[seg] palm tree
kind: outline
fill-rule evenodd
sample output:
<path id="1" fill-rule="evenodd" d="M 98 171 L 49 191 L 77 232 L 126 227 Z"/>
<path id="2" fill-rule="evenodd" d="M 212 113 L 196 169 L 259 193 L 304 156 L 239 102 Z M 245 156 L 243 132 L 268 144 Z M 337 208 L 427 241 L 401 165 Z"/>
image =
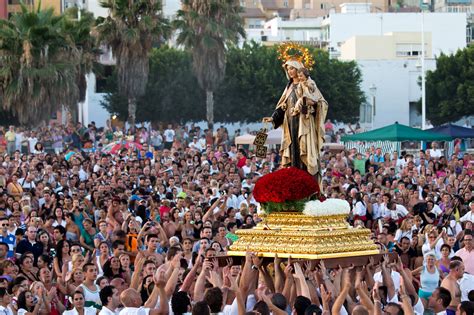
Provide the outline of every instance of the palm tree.
<path id="1" fill-rule="evenodd" d="M 12 112 L 18 119 L 21 124 L 37 124 L 42 121 L 50 119 L 52 114 L 63 106 L 72 107 L 78 102 L 78 88 L 76 83 L 77 73 L 76 69 L 80 59 L 74 43 L 65 37 L 62 27 L 64 16 L 55 16 L 52 9 L 34 9 L 30 10 L 22 4 L 20 13 L 14 15 L 8 20 L 0 20 L 0 96 L 4 110 Z"/>
<path id="2" fill-rule="evenodd" d="M 92 71 L 94 63 L 96 60 L 100 52 L 96 45 L 95 38 L 91 35 L 92 29 L 95 23 L 95 19 L 92 13 L 82 9 L 80 13 L 80 18 L 77 18 L 79 8 L 73 7 L 66 10 L 64 14 L 66 18 L 63 21 L 63 29 L 66 36 L 67 40 L 72 41 L 78 50 L 80 59 L 77 65 L 77 77 L 76 81 L 78 85 L 79 99 L 79 103 L 85 102 L 86 90 L 87 88 L 86 75 Z"/>
<path id="3" fill-rule="evenodd" d="M 239 14 L 243 10 L 240 6 L 240 2 L 236 0 L 182 0 L 182 10 L 179 10 L 175 22 L 175 27 L 179 32 L 177 39 L 177 43 L 192 51 L 193 65 L 193 71 L 197 78 L 199 85 L 206 93 L 206 117 L 210 129 L 213 129 L 214 117 L 214 92 L 222 81 L 225 74 L 226 54 L 228 46 L 237 43 L 239 39 L 239 35 L 243 37 L 245 36 L 242 19 Z"/>
<path id="4" fill-rule="evenodd" d="M 116 59 L 117 65 L 118 87 L 119 93 L 126 97 L 128 101 L 128 120 L 131 128 L 135 127 L 137 99 L 144 95 L 149 73 L 149 56 L 153 45 L 167 36 L 170 30 L 167 22 L 160 13 L 162 9 L 160 0 L 107 0 L 101 3 L 102 7 L 109 9 L 110 15 L 106 18 L 98 21 L 97 30 L 100 42 L 110 47 Z"/>

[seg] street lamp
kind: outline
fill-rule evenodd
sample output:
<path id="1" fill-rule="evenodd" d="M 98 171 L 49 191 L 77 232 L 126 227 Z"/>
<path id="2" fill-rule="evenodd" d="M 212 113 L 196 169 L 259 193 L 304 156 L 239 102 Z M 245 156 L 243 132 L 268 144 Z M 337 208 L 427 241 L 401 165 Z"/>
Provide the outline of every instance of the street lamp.
<path id="1" fill-rule="evenodd" d="M 370 118 L 371 124 L 371 130 L 375 129 L 374 128 L 374 122 L 376 111 L 376 95 L 377 87 L 372 82 L 372 84 L 369 88 L 370 93 L 372 97 L 371 110 L 371 120 Z"/>
<path id="2" fill-rule="evenodd" d="M 424 12 L 426 7 L 429 6 L 429 0 L 423 0 L 421 7 L 422 22 L 421 25 L 421 67 L 422 95 L 422 130 L 426 130 L 426 89 L 425 85 L 426 80 L 425 73 L 425 47 L 424 24 Z"/>

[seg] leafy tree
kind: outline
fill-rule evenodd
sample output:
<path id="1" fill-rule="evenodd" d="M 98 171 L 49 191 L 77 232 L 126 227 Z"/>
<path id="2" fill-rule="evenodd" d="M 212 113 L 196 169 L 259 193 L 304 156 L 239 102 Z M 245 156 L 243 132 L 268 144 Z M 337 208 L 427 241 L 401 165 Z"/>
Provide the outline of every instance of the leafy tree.
<path id="1" fill-rule="evenodd" d="M 426 103 L 427 117 L 434 125 L 438 125 L 449 122 L 455 121 L 465 116 L 474 114 L 474 46 L 470 46 L 462 50 L 458 50 L 455 55 L 446 55 L 442 54 L 437 58 L 435 71 L 428 71 L 426 78 Z"/>
<path id="2" fill-rule="evenodd" d="M 277 58 L 277 47 L 269 47 L 247 42 L 242 48 L 230 47 L 227 56 L 227 66 L 224 80 L 216 92 L 216 121 L 225 122 L 255 122 L 272 112 L 287 82 L 281 62 Z M 150 60 L 151 72 L 145 95 L 138 100 L 137 121 L 160 121 L 177 122 L 201 120 L 205 118 L 205 96 L 192 71 L 191 53 L 166 47 L 153 50 Z M 329 103 L 328 118 L 344 122 L 355 122 L 358 118 L 360 104 L 365 101 L 363 93 L 360 89 L 361 73 L 355 63 L 330 60 L 327 53 L 315 49 L 311 51 L 315 57 L 316 64 L 312 72 L 312 77 L 316 82 Z M 117 93 L 112 93 L 108 97 L 104 105 L 110 111 L 125 119 L 127 114 L 127 102 Z M 115 85 L 114 81 L 110 83 L 111 87 Z"/>
<path id="3" fill-rule="evenodd" d="M 242 48 L 233 47 L 229 49 L 227 67 L 225 78 L 223 83 L 218 90 L 216 94 L 216 112 L 218 121 L 244 121 L 251 122 L 258 121 L 273 111 L 287 81 L 280 61 L 277 58 L 277 52 L 275 48 L 260 45 L 254 42 L 244 44 Z"/>
<path id="4" fill-rule="evenodd" d="M 281 62 L 277 58 L 277 52 L 276 47 L 268 47 L 259 45 L 255 43 L 245 44 L 242 49 L 236 48 L 229 50 L 228 59 L 228 66 L 224 82 L 217 94 L 217 118 L 221 121 L 258 121 L 273 111 L 287 81 Z M 316 62 L 311 74 L 329 104 L 328 118 L 334 120 L 355 123 L 358 119 L 359 107 L 366 99 L 360 88 L 362 77 L 361 73 L 355 62 L 345 62 L 333 59 L 329 59 L 329 55 L 323 51 L 315 49 L 310 49 Z"/>
<path id="5" fill-rule="evenodd" d="M 78 8 L 74 7 L 66 10 L 65 15 L 66 19 L 63 19 L 63 28 L 66 38 L 74 43 L 76 48 L 77 48 L 80 60 L 77 66 L 77 80 L 79 91 L 79 102 L 84 102 L 87 87 L 86 80 L 86 75 L 92 71 L 94 62 L 101 51 L 96 46 L 95 39 L 91 34 L 92 28 L 95 23 L 95 19 L 92 13 L 85 10 L 81 10 L 80 19 L 77 18 L 78 14 Z"/>
<path id="6" fill-rule="evenodd" d="M 179 31 L 177 40 L 177 44 L 181 44 L 192 51 L 193 71 L 197 78 L 199 85 L 206 93 L 206 117 L 211 130 L 214 122 L 214 93 L 225 76 L 226 54 L 228 47 L 238 42 L 239 36 L 245 37 L 245 32 L 243 26 L 243 21 L 239 14 L 242 10 L 238 1 L 232 0 L 182 0 L 183 8 L 179 10 L 175 22 L 175 26 Z"/>
<path id="7" fill-rule="evenodd" d="M 360 87 L 362 80 L 362 74 L 355 61 L 342 61 L 335 59 L 330 59 L 329 55 L 326 51 L 311 49 L 315 59 L 315 65 L 312 71 L 312 76 L 325 98 L 328 102 L 329 106 L 327 118 L 336 121 L 348 123 L 354 123 L 358 121 L 359 117 L 359 109 L 361 104 L 365 102 L 365 96 Z"/>
<path id="8" fill-rule="evenodd" d="M 9 20 L 0 20 L 0 77 L 0 97 L 3 109 L 14 114 L 21 124 L 35 124 L 47 119 L 63 105 L 70 107 L 76 105 L 79 95 L 76 82 L 78 65 L 80 61 L 79 54 L 74 42 L 67 39 L 63 30 L 64 16 L 55 16 L 52 9 L 37 9 L 29 10 L 25 5 L 21 4 L 21 12 L 12 16 Z"/>
<path id="9" fill-rule="evenodd" d="M 137 121 L 141 122 L 146 121 L 182 122 L 192 120 L 196 121 L 205 119 L 205 112 L 204 95 L 191 71 L 191 55 L 189 52 L 176 49 L 165 46 L 158 49 L 153 49 L 150 58 L 150 76 L 145 95 L 138 100 L 137 111 Z M 126 119 L 127 115 L 127 104 L 123 97 L 115 92 L 108 95 L 103 105 L 108 111 L 118 115 L 120 119 Z M 115 86 L 116 76 L 110 79 L 109 86 Z"/>
<path id="10" fill-rule="evenodd" d="M 168 34 L 169 30 L 169 26 L 167 22 L 160 13 L 162 8 L 161 1 L 155 0 L 137 0 L 133 1 L 125 0 L 106 0 L 100 4 L 105 8 L 109 9 L 110 14 L 107 18 L 99 20 L 97 27 L 98 37 L 100 42 L 109 46 L 116 58 L 117 66 L 117 75 L 118 89 L 119 93 L 127 98 L 128 108 L 128 120 L 132 128 L 135 126 L 137 102 L 138 98 L 145 94 L 149 73 L 149 56 L 152 46 Z"/>

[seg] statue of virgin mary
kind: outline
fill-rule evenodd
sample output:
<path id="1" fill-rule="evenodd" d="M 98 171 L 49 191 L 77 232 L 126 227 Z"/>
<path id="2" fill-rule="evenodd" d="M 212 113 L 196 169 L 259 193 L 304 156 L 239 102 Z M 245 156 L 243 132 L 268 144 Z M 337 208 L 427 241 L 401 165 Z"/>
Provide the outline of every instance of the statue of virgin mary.
<path id="1" fill-rule="evenodd" d="M 285 167 L 293 166 L 305 170 L 309 173 L 317 178 L 320 183 L 321 178 L 319 161 L 324 139 L 324 123 L 328 108 L 328 104 L 312 79 L 308 77 L 308 72 L 301 61 L 294 59 L 290 59 L 285 62 L 283 66 L 289 80 L 281 96 L 271 117 L 267 117 L 262 120 L 265 122 L 272 122 L 274 128 L 282 127 L 283 133 L 280 151 L 282 166 Z M 312 88 L 304 89 L 310 85 L 314 85 Z M 298 92 L 305 91 L 305 93 Z"/>

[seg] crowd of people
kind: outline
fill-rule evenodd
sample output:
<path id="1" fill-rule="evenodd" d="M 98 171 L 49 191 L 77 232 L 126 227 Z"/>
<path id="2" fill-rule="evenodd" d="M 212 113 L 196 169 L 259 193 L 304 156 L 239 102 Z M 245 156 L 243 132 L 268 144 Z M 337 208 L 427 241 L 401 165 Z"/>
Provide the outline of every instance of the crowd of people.
<path id="1" fill-rule="evenodd" d="M 324 261 L 317 263 L 278 258 L 262 260 L 257 253 L 248 253 L 243 262 L 221 258 L 237 238 L 236 230 L 252 228 L 260 221 L 252 189 L 260 177 L 279 168 L 280 157 L 277 150 L 269 150 L 266 158 L 257 158 L 251 150 L 235 145 L 223 126 L 214 133 L 194 126 L 168 126 L 162 130 L 142 128 L 127 132 L 110 127 L 98 128 L 93 123 L 89 125 L 51 126 L 32 131 L 10 127 L 0 133 L 0 314 L 230 314 L 449 314 L 474 315 L 474 258 L 472 225 L 474 221 L 473 185 L 474 159 L 465 151 L 446 157 L 435 144 L 414 154 L 403 152 L 384 152 L 375 146 L 362 153 L 354 149 L 338 152 L 324 152 L 321 156 L 323 193 L 328 197 L 346 199 L 352 208 L 348 221 L 354 228 L 370 228 L 374 241 L 385 255 L 382 259 L 371 259 L 367 265 L 326 268 Z M 103 149 L 116 141 L 121 145 L 115 152 Z M 128 141 L 139 145 L 127 146 Z"/>

